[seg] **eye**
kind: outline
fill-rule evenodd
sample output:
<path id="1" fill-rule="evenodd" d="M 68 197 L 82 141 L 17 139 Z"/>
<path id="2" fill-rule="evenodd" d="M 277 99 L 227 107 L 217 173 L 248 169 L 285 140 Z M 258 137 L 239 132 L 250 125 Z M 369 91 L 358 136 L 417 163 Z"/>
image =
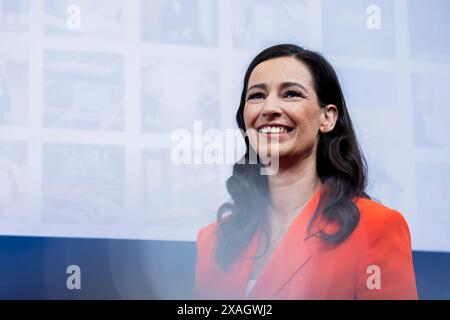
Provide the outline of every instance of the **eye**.
<path id="1" fill-rule="evenodd" d="M 284 95 L 284 96 L 289 98 L 290 97 L 303 97 L 305 96 L 300 93 L 295 91 L 287 91 Z"/>
<path id="2" fill-rule="evenodd" d="M 248 100 L 263 98 L 264 98 L 264 95 L 261 93 L 254 93 L 250 95 L 249 95 L 247 99 Z"/>

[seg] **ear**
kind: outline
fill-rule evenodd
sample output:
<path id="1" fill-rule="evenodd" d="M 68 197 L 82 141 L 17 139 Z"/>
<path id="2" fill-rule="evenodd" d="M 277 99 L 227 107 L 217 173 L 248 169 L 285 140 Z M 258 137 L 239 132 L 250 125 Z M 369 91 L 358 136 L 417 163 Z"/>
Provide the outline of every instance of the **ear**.
<path id="1" fill-rule="evenodd" d="M 336 124 L 339 115 L 338 114 L 338 110 L 336 106 L 332 104 L 330 104 L 321 109 L 321 120 L 320 129 L 319 127 L 320 132 L 325 133 L 329 132 L 333 130 Z"/>

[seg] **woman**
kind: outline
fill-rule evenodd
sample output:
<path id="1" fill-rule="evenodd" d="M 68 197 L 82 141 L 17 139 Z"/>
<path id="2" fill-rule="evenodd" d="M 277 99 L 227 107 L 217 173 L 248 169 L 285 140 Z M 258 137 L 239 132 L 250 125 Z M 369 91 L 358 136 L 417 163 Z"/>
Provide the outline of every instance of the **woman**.
<path id="1" fill-rule="evenodd" d="M 334 68 L 319 54 L 290 44 L 273 46 L 263 51 L 254 58 L 245 75 L 240 104 L 236 117 L 239 128 L 246 132 L 246 161 L 254 150 L 258 155 L 258 164 L 236 162 L 226 186 L 234 202 L 222 205 L 218 211 L 218 221 L 200 230 L 197 243 L 198 254 L 194 298 L 205 299 L 417 299 L 409 230 L 406 222 L 400 213 L 372 200 L 365 192 L 367 171 Z M 262 159 L 276 151 L 278 156 L 278 170 L 272 175 L 261 175 Z M 258 145 L 259 141 L 265 141 L 265 146 Z"/>

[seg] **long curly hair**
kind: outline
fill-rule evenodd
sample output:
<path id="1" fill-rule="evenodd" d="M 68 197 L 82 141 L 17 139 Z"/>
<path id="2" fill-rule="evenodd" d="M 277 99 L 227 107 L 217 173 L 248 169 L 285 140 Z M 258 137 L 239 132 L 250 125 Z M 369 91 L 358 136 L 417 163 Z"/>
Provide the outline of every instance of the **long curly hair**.
<path id="1" fill-rule="evenodd" d="M 357 197 L 371 198 L 365 192 L 367 185 L 367 164 L 358 143 L 335 70 L 331 65 L 320 53 L 308 50 L 293 44 L 283 44 L 273 46 L 262 51 L 252 60 L 245 74 L 240 102 L 236 115 L 237 123 L 242 132 L 246 131 L 243 115 L 246 94 L 249 78 L 255 67 L 266 60 L 282 57 L 294 57 L 307 66 L 312 75 L 314 88 L 321 108 L 329 104 L 335 105 L 338 110 L 338 118 L 334 129 L 326 133 L 318 132 L 319 138 L 317 149 L 316 166 L 318 175 L 322 183 L 323 187 L 317 208 L 308 224 L 308 233 L 321 213 L 326 220 L 335 222 L 339 227 L 336 233 L 330 234 L 320 230 L 320 236 L 327 242 L 337 244 L 343 241 L 351 234 L 358 224 L 360 213 L 352 198 Z M 245 134 L 246 152 L 242 159 L 234 164 L 231 177 L 227 179 L 226 186 L 232 200 L 221 205 L 217 212 L 218 227 L 216 236 L 218 240 L 215 255 L 216 260 L 222 269 L 228 269 L 249 244 L 255 233 L 260 226 L 267 235 L 269 231 L 267 219 L 269 192 L 267 175 L 260 175 L 260 170 L 263 166 L 258 156 L 256 164 L 249 163 L 251 147 Z M 269 246 L 268 240 L 265 249 Z"/>

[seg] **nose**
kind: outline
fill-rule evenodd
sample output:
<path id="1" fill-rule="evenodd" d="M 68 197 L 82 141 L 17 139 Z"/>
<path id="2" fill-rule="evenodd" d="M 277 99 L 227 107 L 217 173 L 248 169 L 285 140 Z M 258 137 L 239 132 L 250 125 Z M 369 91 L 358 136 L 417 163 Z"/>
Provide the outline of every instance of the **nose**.
<path id="1" fill-rule="evenodd" d="M 262 110 L 261 112 L 263 116 L 268 117 L 273 117 L 280 116 L 283 112 L 282 108 L 280 107 L 279 102 L 276 97 L 272 97 L 268 96 L 266 100 Z"/>

